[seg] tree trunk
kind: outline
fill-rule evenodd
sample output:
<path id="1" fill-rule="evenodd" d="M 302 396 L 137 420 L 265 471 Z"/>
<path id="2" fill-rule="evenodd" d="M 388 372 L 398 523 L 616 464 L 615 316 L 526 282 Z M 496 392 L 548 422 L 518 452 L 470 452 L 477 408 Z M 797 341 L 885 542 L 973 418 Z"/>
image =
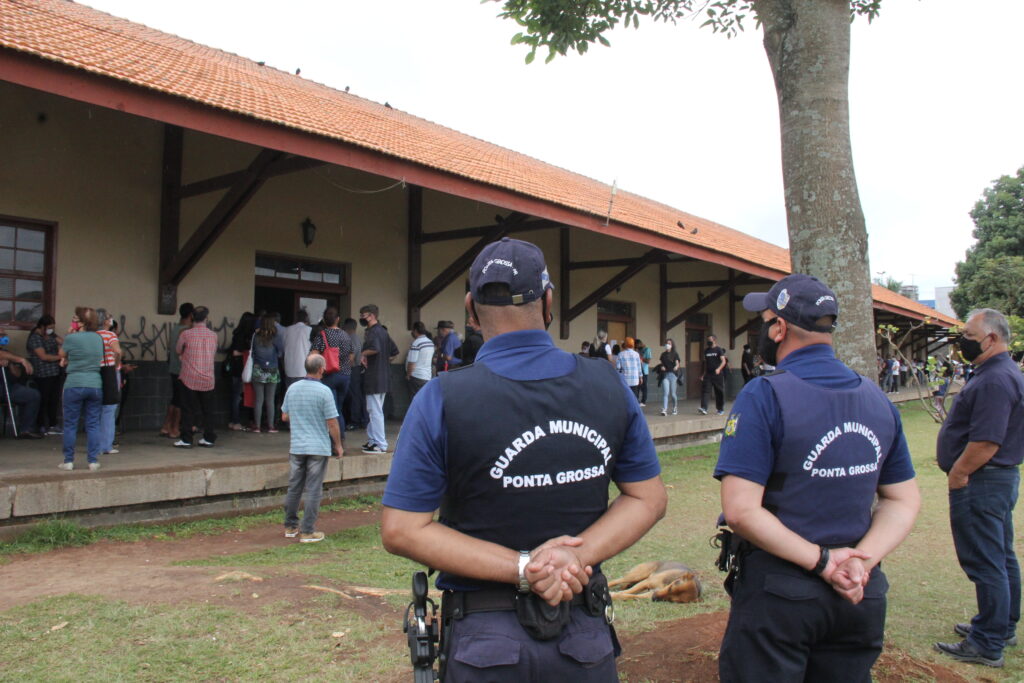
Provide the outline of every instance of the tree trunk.
<path id="1" fill-rule="evenodd" d="M 850 53 L 850 0 L 756 0 L 755 9 L 764 29 L 764 44 L 775 81 L 779 104 L 783 170 L 790 253 L 793 271 L 816 276 L 835 290 L 840 308 L 839 324 L 835 337 L 837 356 L 858 373 L 875 379 L 875 338 L 866 226 L 854 173 L 849 127 L 848 80 Z"/>

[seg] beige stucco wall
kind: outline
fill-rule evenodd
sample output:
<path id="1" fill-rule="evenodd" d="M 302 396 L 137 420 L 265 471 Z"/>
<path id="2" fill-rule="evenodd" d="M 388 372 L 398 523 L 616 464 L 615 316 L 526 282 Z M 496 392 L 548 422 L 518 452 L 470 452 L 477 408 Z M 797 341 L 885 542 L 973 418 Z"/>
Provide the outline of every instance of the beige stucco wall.
<path id="1" fill-rule="evenodd" d="M 156 315 L 162 127 L 156 122 L 73 102 L 0 82 L 0 214 L 57 222 L 56 318 L 63 327 L 77 304 L 103 307 L 127 318 L 122 335 L 137 358 L 164 360 L 166 331 L 176 317 Z M 407 245 L 406 190 L 392 180 L 330 165 L 270 179 L 178 287 L 178 300 L 207 305 L 224 343 L 241 313 L 253 307 L 255 253 L 259 251 L 344 262 L 351 266 L 351 314 L 355 318 L 360 304 L 375 303 L 403 353 L 410 342 L 406 331 Z M 257 153 L 258 148 L 194 132 L 186 132 L 183 177 L 185 183 L 245 168 Z M 497 207 L 425 190 L 423 228 L 427 232 L 493 224 L 495 215 L 508 213 Z M 637 336 L 654 348 L 660 347 L 658 266 L 650 266 L 606 298 L 635 304 Z M 538 244 L 545 253 L 556 290 L 552 335 L 561 347 L 573 351 L 597 332 L 596 306 L 572 321 L 570 339 L 559 340 L 559 241 L 557 229 L 518 234 Z M 574 261 L 641 256 L 648 248 L 598 233 L 575 230 L 570 241 Z M 452 319 L 460 333 L 464 319 L 465 279 L 463 275 L 423 308 L 420 318 L 431 327 L 440 319 Z M 423 245 L 422 285 L 427 283 L 476 240 L 468 239 Z M 183 201 L 180 240 L 182 245 L 219 198 L 219 192 Z M 571 300 L 576 303 L 619 271 L 619 267 L 572 271 Z M 724 279 L 726 269 L 706 263 L 684 262 L 669 265 L 669 280 Z M 724 296 L 706 309 L 722 345 L 728 347 L 728 301 Z M 670 318 L 696 301 L 696 288 L 669 292 Z M 312 247 L 303 246 L 299 225 L 308 216 L 319 227 Z M 738 339 L 729 361 L 737 368 L 743 339 Z M 24 334 L 13 334 L 12 351 L 24 349 Z M 682 325 L 668 332 L 682 344 Z M 738 309 L 737 326 L 748 317 Z"/>

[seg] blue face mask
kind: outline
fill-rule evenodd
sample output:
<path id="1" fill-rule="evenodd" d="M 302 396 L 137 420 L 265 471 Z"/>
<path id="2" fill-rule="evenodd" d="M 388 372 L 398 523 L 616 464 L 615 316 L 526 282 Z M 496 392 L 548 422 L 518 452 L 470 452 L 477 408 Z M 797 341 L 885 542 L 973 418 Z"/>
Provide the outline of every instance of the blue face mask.
<path id="1" fill-rule="evenodd" d="M 4 334 L 4 335 L 0 336 L 0 347 L 4 347 L 10 344 L 10 339 L 8 335 Z"/>

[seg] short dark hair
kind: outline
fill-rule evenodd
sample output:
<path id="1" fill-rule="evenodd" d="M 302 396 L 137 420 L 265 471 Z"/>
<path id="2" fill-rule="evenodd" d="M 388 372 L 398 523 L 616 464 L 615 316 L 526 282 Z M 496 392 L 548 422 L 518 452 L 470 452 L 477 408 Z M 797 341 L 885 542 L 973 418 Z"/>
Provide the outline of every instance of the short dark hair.
<path id="1" fill-rule="evenodd" d="M 333 327 L 338 322 L 339 316 L 337 309 L 333 307 L 327 307 L 324 311 L 322 316 L 324 324 L 328 327 Z"/>
<path id="2" fill-rule="evenodd" d="M 379 310 L 377 306 L 373 304 L 368 304 L 363 306 L 359 310 L 360 314 L 366 313 L 370 313 L 379 318 Z"/>
<path id="3" fill-rule="evenodd" d="M 342 325 L 343 329 L 348 330 L 357 328 L 357 323 L 355 319 L 351 318 L 346 318 Z"/>
<path id="4" fill-rule="evenodd" d="M 180 318 L 184 318 L 189 316 L 193 314 L 195 307 L 192 303 L 186 302 L 180 305 L 178 309 Z"/>
<path id="5" fill-rule="evenodd" d="M 198 306 L 193 309 L 192 313 L 193 321 L 196 322 L 204 322 L 208 317 L 209 313 L 209 309 L 204 306 Z"/>
<path id="6" fill-rule="evenodd" d="M 420 336 L 424 335 L 428 335 L 427 329 L 425 325 L 422 321 L 417 321 L 413 323 L 411 330 L 415 333 Z"/>
<path id="7" fill-rule="evenodd" d="M 304 307 L 297 312 L 296 317 L 296 322 L 304 323 L 308 323 L 309 319 L 309 315 Z"/>

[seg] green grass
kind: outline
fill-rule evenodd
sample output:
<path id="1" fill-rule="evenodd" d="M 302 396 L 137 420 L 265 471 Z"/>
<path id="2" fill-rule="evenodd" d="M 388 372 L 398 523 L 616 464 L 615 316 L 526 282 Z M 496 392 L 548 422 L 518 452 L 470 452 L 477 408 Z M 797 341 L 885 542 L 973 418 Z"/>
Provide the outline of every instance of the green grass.
<path id="1" fill-rule="evenodd" d="M 6 555 L 43 552 L 68 547 L 82 546 L 104 540 L 127 542 L 149 539 L 164 540 L 180 539 L 198 535 L 211 535 L 234 531 L 240 531 L 274 522 L 280 522 L 280 511 L 275 510 L 256 514 L 223 518 L 215 518 L 174 523 L 149 525 L 143 524 L 125 525 L 103 528 L 89 528 L 68 519 L 54 519 L 43 521 L 11 541 L 0 543 L 0 556 Z M 365 495 L 324 504 L 321 510 L 353 510 L 364 509 L 379 503 L 380 497 Z"/>
<path id="2" fill-rule="evenodd" d="M 113 601 L 72 596 L 39 601 L 0 615 L 0 679 L 38 680 L 299 679 L 376 680 L 382 673 L 408 670 L 405 651 L 382 644 L 384 634 L 397 634 L 397 619 L 370 621 L 343 611 L 344 603 L 328 595 L 310 597 L 298 622 L 286 618 L 296 606 L 274 605 L 259 619 L 226 608 L 192 604 L 139 607 Z M 934 640 L 952 640 L 951 624 L 968 619 L 974 608 L 974 591 L 956 562 L 948 526 L 945 477 L 934 464 L 934 444 L 938 426 L 918 407 L 912 405 L 901 410 L 924 502 L 914 533 L 883 563 L 891 584 L 886 641 L 924 661 L 946 665 L 971 680 L 1024 681 L 1024 655 L 1008 649 L 1005 669 L 999 671 L 952 663 L 930 650 Z M 718 551 L 709 546 L 719 509 L 719 484 L 711 477 L 718 445 L 688 447 L 661 455 L 664 479 L 669 487 L 669 515 L 636 545 L 604 564 L 606 574 L 616 576 L 635 564 L 655 559 L 683 561 L 702 575 L 705 600 L 690 606 L 638 601 L 617 604 L 616 625 L 624 633 L 648 630 L 661 621 L 728 609 L 728 601 L 713 563 Z M 389 588 L 406 588 L 415 565 L 382 550 L 377 525 L 341 531 L 314 545 L 285 544 L 259 551 L 187 562 L 198 566 L 227 566 L 267 573 L 277 568 L 327 584 L 334 582 Z M 109 539 L 170 538 L 244 528 L 280 521 L 278 513 L 166 526 L 87 530 L 58 521 L 18 542 L 22 552 Z M 343 662 L 329 635 L 333 630 L 351 631 Z M 294 656 L 295 643 L 308 644 L 304 660 Z M 378 502 L 366 498 L 340 504 L 362 506 Z M 386 600 L 396 607 L 407 598 L 393 595 Z M 50 633 L 50 626 L 68 620 L 66 628 Z"/>

